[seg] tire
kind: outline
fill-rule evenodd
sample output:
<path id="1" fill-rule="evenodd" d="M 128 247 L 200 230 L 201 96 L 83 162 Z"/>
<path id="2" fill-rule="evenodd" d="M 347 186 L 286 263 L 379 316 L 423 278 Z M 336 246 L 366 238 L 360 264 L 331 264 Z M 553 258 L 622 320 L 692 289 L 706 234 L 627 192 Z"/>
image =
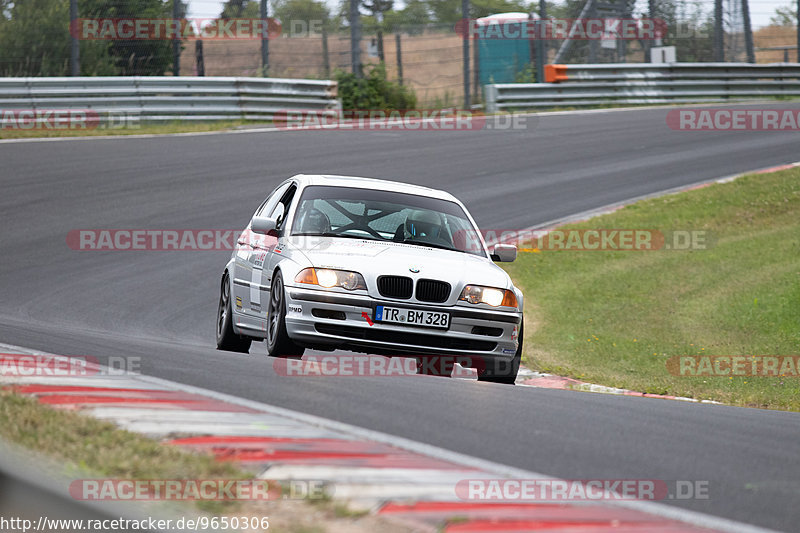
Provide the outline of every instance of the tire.
<path id="1" fill-rule="evenodd" d="M 305 349 L 292 342 L 287 333 L 285 319 L 286 313 L 285 292 L 281 274 L 279 270 L 273 277 L 270 293 L 267 320 L 267 352 L 270 357 L 301 357 Z"/>
<path id="2" fill-rule="evenodd" d="M 519 342 L 517 351 L 510 362 L 497 360 L 491 360 L 487 361 L 486 367 L 478 373 L 478 380 L 480 381 L 510 385 L 514 385 L 519 369 L 523 347 L 523 330 L 524 320 L 521 320 L 518 335 Z"/>
<path id="3" fill-rule="evenodd" d="M 221 282 L 220 297 L 218 308 L 216 330 L 216 341 L 217 349 L 227 351 L 242 353 L 249 353 L 249 349 L 251 345 L 252 339 L 238 335 L 232 328 L 233 314 L 231 305 L 230 290 L 230 282 L 228 273 L 225 273 Z"/>

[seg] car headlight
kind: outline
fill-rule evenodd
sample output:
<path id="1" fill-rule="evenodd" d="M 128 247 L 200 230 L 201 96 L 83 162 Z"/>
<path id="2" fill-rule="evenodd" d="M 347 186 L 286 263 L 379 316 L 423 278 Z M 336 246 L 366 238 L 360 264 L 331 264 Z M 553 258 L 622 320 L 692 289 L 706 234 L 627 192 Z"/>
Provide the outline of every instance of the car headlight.
<path id="1" fill-rule="evenodd" d="M 473 285 L 467 285 L 464 289 L 459 299 L 473 304 L 484 303 L 495 307 L 500 306 L 516 308 L 518 304 L 515 293 L 509 290 Z"/>
<path id="2" fill-rule="evenodd" d="M 295 282 L 300 283 L 316 285 L 326 288 L 330 288 L 339 287 L 347 290 L 366 289 L 366 284 L 362 275 L 356 272 L 330 269 L 305 268 L 295 278 Z"/>

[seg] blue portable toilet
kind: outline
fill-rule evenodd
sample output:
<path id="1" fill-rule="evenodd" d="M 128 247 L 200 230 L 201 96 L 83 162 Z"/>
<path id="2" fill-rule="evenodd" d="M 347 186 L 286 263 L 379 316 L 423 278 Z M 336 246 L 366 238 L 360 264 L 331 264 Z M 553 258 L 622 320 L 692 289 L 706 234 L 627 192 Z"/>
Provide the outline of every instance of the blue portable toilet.
<path id="1" fill-rule="evenodd" d="M 491 15 L 476 20 L 480 37 L 473 40 L 478 54 L 479 78 L 481 86 L 492 83 L 512 83 L 516 81 L 517 74 L 526 68 L 531 61 L 530 46 L 530 39 L 524 36 L 524 30 L 523 25 L 530 20 L 528 13 L 518 12 L 510 12 Z"/>

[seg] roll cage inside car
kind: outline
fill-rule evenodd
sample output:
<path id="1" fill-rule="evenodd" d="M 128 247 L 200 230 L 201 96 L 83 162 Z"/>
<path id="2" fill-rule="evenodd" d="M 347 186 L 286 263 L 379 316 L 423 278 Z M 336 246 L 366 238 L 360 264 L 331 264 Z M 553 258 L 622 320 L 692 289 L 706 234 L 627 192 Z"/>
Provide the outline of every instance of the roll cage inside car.
<path id="1" fill-rule="evenodd" d="M 310 185 L 303 190 L 297 205 L 292 224 L 292 235 L 310 235 L 344 237 L 407 243 L 446 249 L 486 257 L 482 247 L 467 246 L 470 237 L 478 234 L 464 210 L 456 203 L 447 200 L 391 191 L 338 186 Z"/>

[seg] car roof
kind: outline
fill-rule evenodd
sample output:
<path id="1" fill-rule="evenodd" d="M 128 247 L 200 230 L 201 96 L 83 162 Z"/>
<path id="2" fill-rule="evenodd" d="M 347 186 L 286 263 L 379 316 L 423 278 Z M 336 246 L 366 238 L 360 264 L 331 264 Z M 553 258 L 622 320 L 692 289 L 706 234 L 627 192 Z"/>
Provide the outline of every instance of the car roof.
<path id="1" fill-rule="evenodd" d="M 372 178 L 351 176 L 333 175 L 311 175 L 299 174 L 291 178 L 303 186 L 316 185 L 367 188 L 375 190 L 381 190 L 411 194 L 452 201 L 460 203 L 454 196 L 447 192 L 422 186 L 399 182 Z"/>

